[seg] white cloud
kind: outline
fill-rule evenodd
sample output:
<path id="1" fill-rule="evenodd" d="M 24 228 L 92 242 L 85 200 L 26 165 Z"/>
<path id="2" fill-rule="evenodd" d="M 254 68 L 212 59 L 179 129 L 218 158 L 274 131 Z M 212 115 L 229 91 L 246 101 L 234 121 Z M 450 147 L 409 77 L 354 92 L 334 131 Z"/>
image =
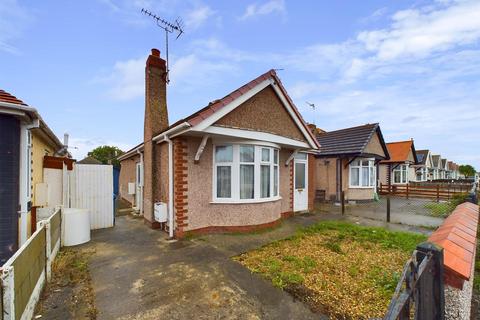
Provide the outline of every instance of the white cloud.
<path id="1" fill-rule="evenodd" d="M 392 25 L 386 29 L 360 32 L 357 39 L 365 44 L 366 49 L 374 53 L 379 60 L 389 60 L 413 57 L 413 58 L 424 57 L 436 52 L 446 50 L 459 45 L 471 44 L 477 42 L 480 37 L 480 1 L 462 1 L 447 7 L 427 9 L 411 9 L 396 12 L 392 17 Z"/>
<path id="2" fill-rule="evenodd" d="M 0 51 L 3 51 L 15 54 L 19 53 L 18 48 L 11 42 L 15 39 L 21 36 L 25 29 L 32 19 L 27 9 L 19 4 L 16 0 L 4 0 L 0 2 Z"/>
<path id="3" fill-rule="evenodd" d="M 210 7 L 206 5 L 202 5 L 188 12 L 187 13 L 185 23 L 186 23 L 186 27 L 190 29 L 196 29 L 203 25 L 203 24 L 215 14 L 215 11 L 210 8 Z"/>
<path id="4" fill-rule="evenodd" d="M 243 20 L 257 16 L 264 15 L 272 14 L 273 13 L 286 14 L 286 9 L 284 0 L 270 0 L 260 5 L 256 3 L 248 5 L 244 14 L 238 19 Z"/>
<path id="5" fill-rule="evenodd" d="M 184 92 L 220 83 L 222 82 L 222 77 L 230 72 L 237 70 L 237 66 L 233 63 L 219 60 L 210 59 L 207 57 L 196 54 L 191 54 L 179 57 L 173 60 L 173 64 L 171 66 L 170 78 L 172 86 L 177 90 Z"/>
<path id="6" fill-rule="evenodd" d="M 144 70 L 146 61 L 145 57 L 135 59 L 131 59 L 124 61 L 117 61 L 110 72 L 106 75 L 100 75 L 95 77 L 91 83 L 107 85 L 109 88 L 106 92 L 107 96 L 114 100 L 123 101 L 131 100 L 143 96 L 145 91 L 144 86 Z"/>
<path id="7" fill-rule="evenodd" d="M 88 152 L 92 151 L 94 149 L 99 146 L 107 145 L 112 146 L 116 146 L 123 151 L 127 151 L 133 147 L 133 145 L 127 144 L 121 142 L 109 140 L 100 139 L 96 138 L 92 139 L 75 137 L 70 137 L 69 142 L 70 145 L 69 150 L 72 155 L 74 159 L 80 160 L 87 156 Z"/>

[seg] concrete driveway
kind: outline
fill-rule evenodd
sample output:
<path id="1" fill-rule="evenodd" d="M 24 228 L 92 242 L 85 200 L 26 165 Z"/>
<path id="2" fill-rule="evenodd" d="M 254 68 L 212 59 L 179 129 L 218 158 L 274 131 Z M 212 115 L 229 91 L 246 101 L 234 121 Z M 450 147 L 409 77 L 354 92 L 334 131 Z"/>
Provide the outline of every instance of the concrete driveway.
<path id="1" fill-rule="evenodd" d="M 293 234 L 300 227 L 310 225 L 321 220 L 346 220 L 365 225 L 383 226 L 389 229 L 408 231 L 418 231 L 411 227 L 346 216 L 326 214 L 296 216 L 285 220 L 280 227 L 267 232 L 237 235 L 210 235 L 171 243 L 167 242 L 165 233 L 147 228 L 141 220 L 126 216 L 118 217 L 115 228 L 95 231 L 90 246 L 97 252 L 91 257 L 90 270 L 98 315 L 98 319 L 327 319 L 322 315 L 314 314 L 301 301 L 295 301 L 291 295 L 272 286 L 272 284 L 233 261 L 231 257 Z"/>
<path id="2" fill-rule="evenodd" d="M 214 236 L 168 243 L 163 232 L 148 229 L 141 221 L 128 216 L 117 218 L 115 228 L 94 232 L 92 245 L 96 252 L 91 259 L 90 269 L 98 314 L 98 319 L 320 319 L 319 315 L 311 312 L 303 303 L 296 301 L 287 293 L 272 286 L 271 284 L 230 259 L 231 256 L 248 247 L 247 242 L 252 246 L 256 246 L 264 241 L 272 241 L 265 234 L 246 236 Z M 288 234 L 293 227 L 281 231 L 278 229 L 272 233 L 282 237 Z M 211 243 L 223 237 L 215 247 Z M 228 237 L 233 240 L 227 242 Z"/>

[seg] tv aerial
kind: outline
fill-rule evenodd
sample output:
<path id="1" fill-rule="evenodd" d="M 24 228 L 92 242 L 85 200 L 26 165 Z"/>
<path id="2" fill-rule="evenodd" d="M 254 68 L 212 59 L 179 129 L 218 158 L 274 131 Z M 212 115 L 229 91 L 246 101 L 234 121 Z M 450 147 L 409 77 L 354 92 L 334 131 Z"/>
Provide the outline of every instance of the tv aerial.
<path id="1" fill-rule="evenodd" d="M 175 19 L 173 23 L 166 20 L 162 18 L 150 11 L 143 8 L 142 7 L 141 12 L 147 16 L 152 18 L 156 22 L 157 26 L 164 30 L 165 32 L 166 59 L 166 67 L 167 71 L 166 82 L 169 83 L 169 48 L 168 41 L 170 33 L 175 33 L 176 35 L 175 41 L 184 33 L 183 26 L 183 21 L 179 18 Z"/>
<path id="2" fill-rule="evenodd" d="M 307 101 L 305 102 L 314 112 L 316 109 L 316 107 L 314 103 L 311 103 Z M 312 123 L 315 124 L 315 116 Z"/>

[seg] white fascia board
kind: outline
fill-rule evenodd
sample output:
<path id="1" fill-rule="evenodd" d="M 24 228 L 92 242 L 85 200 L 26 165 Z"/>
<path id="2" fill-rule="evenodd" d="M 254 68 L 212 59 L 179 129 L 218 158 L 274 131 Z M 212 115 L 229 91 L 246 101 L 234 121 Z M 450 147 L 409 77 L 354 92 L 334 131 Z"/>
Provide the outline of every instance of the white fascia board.
<path id="1" fill-rule="evenodd" d="M 273 81 L 270 77 L 269 79 L 263 81 L 250 90 L 219 110 L 192 128 L 193 131 L 203 131 L 212 125 L 227 114 L 229 113 L 246 101 L 265 88 L 269 85 L 273 85 Z"/>
<path id="2" fill-rule="evenodd" d="M 301 120 L 298 116 L 294 111 L 293 108 L 283 93 L 280 89 L 277 84 L 273 84 L 272 86 L 287 110 L 291 116 L 294 120 L 297 126 L 301 131 L 307 140 L 310 144 L 312 149 L 318 149 L 318 148 L 315 142 L 303 124 Z"/>
<path id="3" fill-rule="evenodd" d="M 292 147 L 299 148 L 311 149 L 310 145 L 304 142 L 281 136 L 269 133 L 239 129 L 219 127 L 215 126 L 211 126 L 201 131 L 214 135 L 221 135 L 240 138 L 263 141 L 276 143 L 276 144 L 292 146 Z"/>

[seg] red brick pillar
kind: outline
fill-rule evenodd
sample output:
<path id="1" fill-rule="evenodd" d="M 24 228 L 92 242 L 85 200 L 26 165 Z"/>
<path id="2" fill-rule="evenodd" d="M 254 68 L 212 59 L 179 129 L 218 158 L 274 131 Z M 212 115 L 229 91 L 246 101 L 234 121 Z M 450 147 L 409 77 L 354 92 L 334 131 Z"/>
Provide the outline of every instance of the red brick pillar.
<path id="1" fill-rule="evenodd" d="M 175 236 L 178 238 L 182 238 L 185 233 L 185 229 L 188 225 L 188 162 L 187 158 L 188 152 L 188 148 L 185 140 L 181 138 L 173 139 L 174 147 L 174 197 L 175 219 Z"/>

